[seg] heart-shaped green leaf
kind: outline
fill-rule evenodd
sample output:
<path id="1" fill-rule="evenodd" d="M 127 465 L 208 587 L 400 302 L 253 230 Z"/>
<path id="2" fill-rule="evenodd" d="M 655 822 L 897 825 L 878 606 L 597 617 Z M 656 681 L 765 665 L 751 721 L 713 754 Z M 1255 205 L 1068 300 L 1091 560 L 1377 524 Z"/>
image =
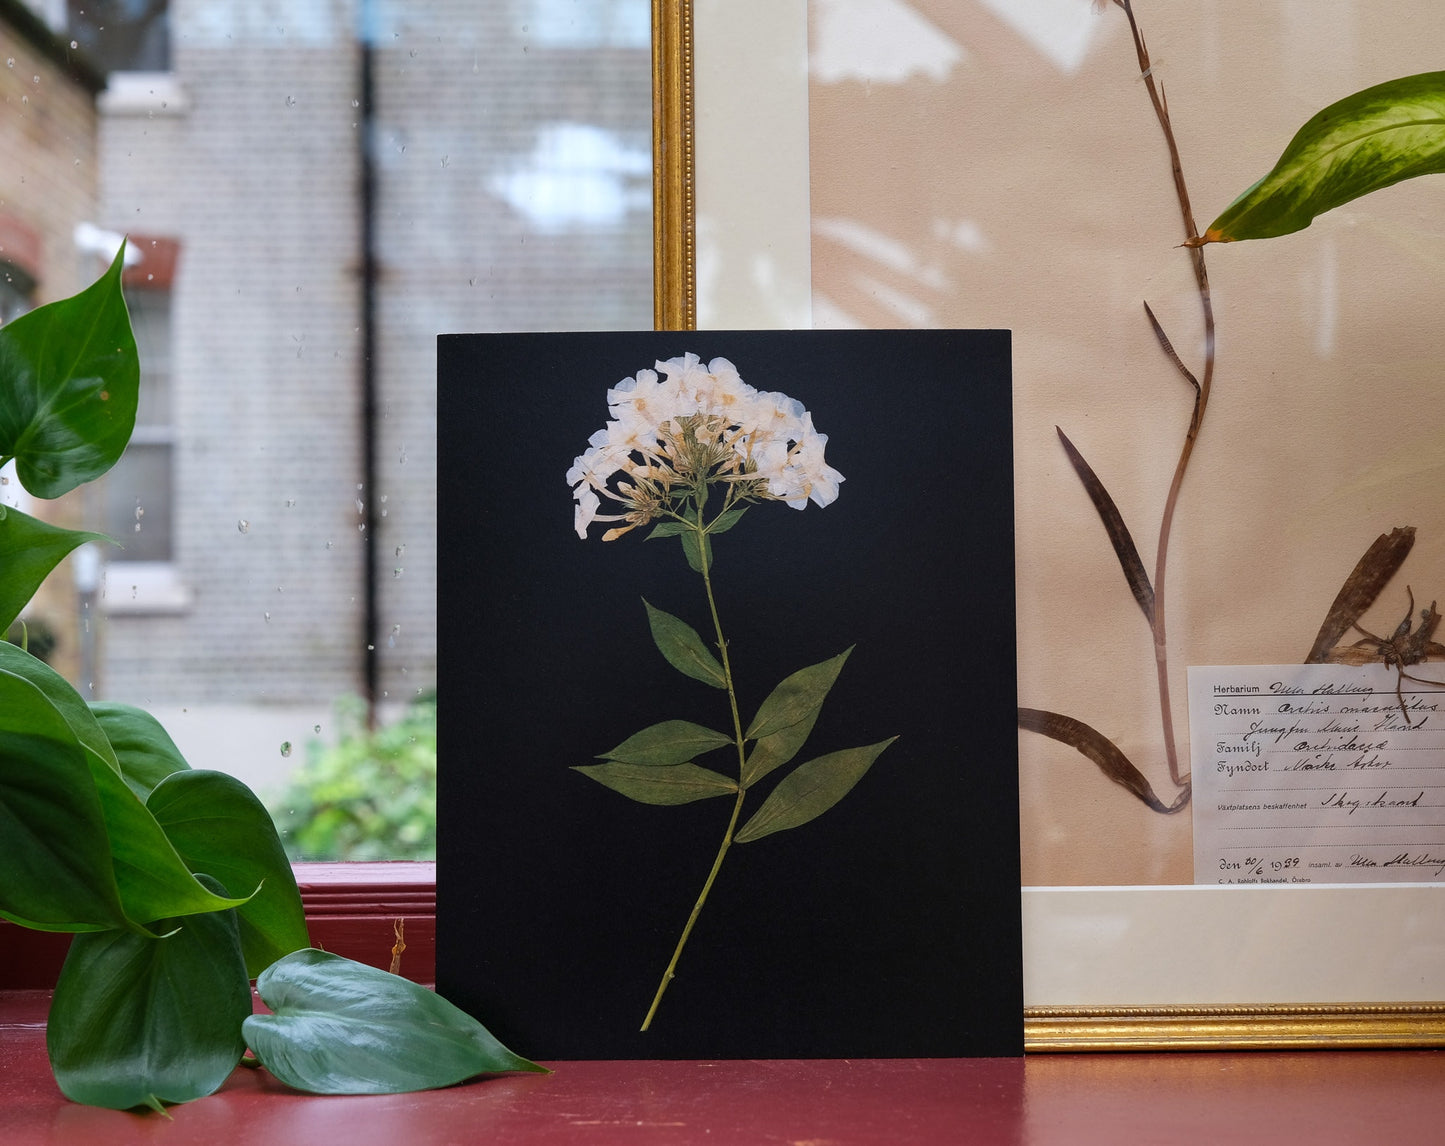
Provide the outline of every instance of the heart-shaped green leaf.
<path id="1" fill-rule="evenodd" d="M 1307 227 L 1317 215 L 1371 192 L 1412 177 L 1445 171 L 1445 72 L 1433 72 L 1396 79 L 1361 91 L 1323 109 L 1302 126 L 1269 173 L 1242 194 L 1207 229 L 1200 243 L 1264 238 L 1291 233 Z"/>
<path id="2" fill-rule="evenodd" d="M 109 850 L 105 818 L 86 752 L 65 720 L 34 683 L 0 667 L 0 841 L 0 915 L 42 930 L 70 931 L 127 926 Z"/>
<path id="3" fill-rule="evenodd" d="M 399 976 L 311 948 L 289 955 L 266 970 L 256 982 L 258 993 L 274 1014 L 250 1016 L 243 1024 L 244 1038 L 263 1066 L 284 1083 L 300 1090 L 325 1094 L 376 1094 L 408 1092 L 450 1085 L 481 1073 L 545 1070 L 505 1048 L 480 1023 L 433 992 Z"/>
<path id="4" fill-rule="evenodd" d="M 734 794 L 740 789 L 737 783 L 720 774 L 691 763 L 682 763 L 667 767 L 630 764 L 617 761 L 609 761 L 598 765 L 574 766 L 575 770 L 620 793 L 641 803 L 669 806 L 680 805 L 715 796 Z"/>
<path id="5" fill-rule="evenodd" d="M 653 725 L 630 737 L 614 749 L 601 755 L 602 759 L 616 760 L 638 765 L 665 766 L 686 762 L 701 754 L 735 743 L 731 737 L 688 721 L 672 720 Z"/>
<path id="6" fill-rule="evenodd" d="M 735 842 L 744 843 L 804 824 L 824 813 L 840 801 L 854 786 L 880 754 L 897 738 L 893 737 L 873 745 L 830 753 L 805 762 L 784 778 L 735 837 Z"/>
<path id="7" fill-rule="evenodd" d="M 162 939 L 128 932 L 108 931 L 74 938 L 55 991 L 47 1025 L 47 1047 L 57 1084 L 72 1101 L 115 1109 L 185 1102 L 215 1092 L 239 1062 L 246 1049 L 240 1028 L 253 1006 L 233 911 L 163 921 L 158 930 L 174 933 Z M 211 881 L 213 891 L 222 896 L 225 888 Z"/>
<path id="8" fill-rule="evenodd" d="M 32 517 L 8 506 L 0 518 L 0 567 L 5 573 L 0 579 L 0 635 L 5 632 L 53 569 L 73 550 L 87 541 L 110 541 L 102 534 L 63 529 Z"/>
<path id="9" fill-rule="evenodd" d="M 95 755 L 87 752 L 87 761 L 104 816 L 115 875 L 127 917 L 137 925 L 159 919 L 215 911 L 240 906 L 255 888 L 245 886 L 242 899 L 218 896 L 200 884 L 170 842 L 160 824 L 120 776 Z"/>
<path id="10" fill-rule="evenodd" d="M 727 681 L 722 666 L 706 646 L 697 632 L 688 624 L 670 613 L 654 607 L 644 599 L 651 633 L 656 646 L 668 662 L 685 675 L 718 688 L 727 688 Z"/>
<path id="11" fill-rule="evenodd" d="M 42 306 L 0 326 L 0 459 L 14 458 L 21 485 L 36 497 L 55 498 L 109 470 L 121 456 L 134 428 L 139 382 L 138 354 L 121 290 L 124 246 L 98 282 L 73 297 Z"/>
<path id="12" fill-rule="evenodd" d="M 187 769 L 170 774 L 152 790 L 146 804 L 190 870 L 215 876 L 228 887 L 248 890 L 259 887 L 254 896 L 236 910 L 248 975 L 254 977 L 282 956 L 310 946 L 304 911 L 294 875 L 269 813 L 248 787 L 235 777 L 220 772 Z"/>
<path id="13" fill-rule="evenodd" d="M 118 768 L 127 785 L 141 801 L 145 801 L 155 786 L 168 776 L 189 766 L 159 721 L 149 713 L 133 706 L 112 702 L 93 702 L 89 707 L 94 719 L 104 731 L 118 763 Z M 241 886 L 219 873 L 215 874 L 228 886 Z"/>
<path id="14" fill-rule="evenodd" d="M 8 643 L 0 642 L 0 668 L 22 677 L 38 688 L 66 722 L 81 745 L 94 752 L 118 771 L 119 765 L 107 734 L 86 703 L 65 678 L 39 659 Z"/>

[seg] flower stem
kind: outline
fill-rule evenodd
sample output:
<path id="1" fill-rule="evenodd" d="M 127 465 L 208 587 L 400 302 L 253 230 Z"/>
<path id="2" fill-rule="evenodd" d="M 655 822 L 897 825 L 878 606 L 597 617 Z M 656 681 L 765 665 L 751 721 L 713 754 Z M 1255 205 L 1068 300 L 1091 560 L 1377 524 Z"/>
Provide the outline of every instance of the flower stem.
<path id="1" fill-rule="evenodd" d="M 648 1030 L 668 986 L 675 976 L 676 966 L 710 892 L 733 840 L 747 790 L 741 784 L 745 759 L 745 745 L 726 642 L 721 626 L 711 582 L 709 564 L 706 559 L 705 537 L 706 531 L 701 522 L 701 504 L 695 525 L 702 576 L 715 633 L 727 690 L 739 763 L 739 788 L 725 833 L 709 873 L 678 940 L 640 1029 Z"/>

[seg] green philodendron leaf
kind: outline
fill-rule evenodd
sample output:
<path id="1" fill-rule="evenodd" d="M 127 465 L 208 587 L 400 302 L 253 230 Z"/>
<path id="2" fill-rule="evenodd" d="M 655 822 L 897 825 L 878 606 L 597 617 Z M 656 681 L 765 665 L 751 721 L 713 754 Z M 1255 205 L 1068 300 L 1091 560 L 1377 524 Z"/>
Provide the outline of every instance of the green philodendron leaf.
<path id="1" fill-rule="evenodd" d="M 87 541 L 110 541 L 102 534 L 63 529 L 32 517 L 8 506 L 7 512 L 0 516 L 0 569 L 5 570 L 0 580 L 0 634 L 7 630 L 51 571 L 73 550 Z"/>
<path id="2" fill-rule="evenodd" d="M 685 720 L 672 720 L 653 725 L 635 734 L 613 749 L 600 755 L 601 759 L 620 761 L 638 765 L 665 766 L 691 761 L 695 757 L 724 746 L 734 745 L 731 737 Z"/>
<path id="3" fill-rule="evenodd" d="M 1390 81 L 1358 92 L 1318 112 L 1297 133 L 1269 173 L 1232 203 L 1207 229 L 1199 243 L 1265 238 L 1291 233 L 1307 227 L 1316 216 L 1370 192 L 1413 177 L 1445 171 L 1445 72 L 1431 72 Z"/>
<path id="4" fill-rule="evenodd" d="M 88 707 L 95 720 L 104 731 L 118 763 L 118 769 L 127 785 L 141 801 L 145 801 L 155 786 L 168 776 L 189 766 L 159 721 L 149 713 L 133 706 L 112 702 L 94 702 Z M 229 886 L 242 886 L 219 873 L 215 874 Z"/>
<path id="5" fill-rule="evenodd" d="M 114 872 L 127 918 L 137 925 L 160 919 L 212 912 L 243 905 L 255 887 L 244 887 L 242 899 L 217 895 L 201 884 L 174 848 L 160 824 L 120 776 L 93 753 L 86 752 L 87 762 L 105 820 Z"/>
<path id="6" fill-rule="evenodd" d="M 718 688 L 727 688 L 726 676 L 721 665 L 693 628 L 677 617 L 653 606 L 644 599 L 651 633 L 656 646 L 668 662 L 685 675 Z"/>
<path id="7" fill-rule="evenodd" d="M 653 805 L 674 806 L 716 796 L 734 794 L 739 791 L 738 783 L 720 774 L 691 763 L 682 763 L 666 767 L 631 764 L 618 761 L 609 761 L 597 765 L 573 766 L 575 770 L 638 802 Z"/>
<path id="8" fill-rule="evenodd" d="M 0 327 L 0 458 L 14 457 L 20 484 L 34 496 L 53 499 L 107 472 L 121 456 L 134 428 L 139 382 L 138 354 L 121 289 L 124 245 L 108 270 L 97 282 L 75 296 L 36 308 Z"/>
<path id="9" fill-rule="evenodd" d="M 165 921 L 157 930 L 175 933 L 161 939 L 115 930 L 75 937 L 55 990 L 47 1025 L 47 1047 L 54 1076 L 62 1091 L 73 1101 L 117 1110 L 145 1106 L 161 1111 L 165 1103 L 183 1103 L 215 1092 L 245 1054 L 242 1024 L 253 1008 L 234 912 L 224 912 Z M 225 889 L 213 882 L 217 894 Z"/>
<path id="10" fill-rule="evenodd" d="M 482 1073 L 546 1070 L 508 1050 L 477 1021 L 435 993 L 397 975 L 310 948 L 285 957 L 264 972 L 255 984 L 271 1015 L 253 1015 L 243 1022 L 244 1039 L 264 1067 L 289 1087 L 320 1094 L 390 1094 L 447 1086 Z"/>
<path id="11" fill-rule="evenodd" d="M 48 665 L 16 646 L 0 641 L 0 668 L 23 678 L 38 688 L 66 722 L 81 745 L 94 752 L 118 771 L 119 765 L 107 733 L 92 713 L 91 709 L 68 681 Z"/>
<path id="12" fill-rule="evenodd" d="M 36 685 L 12 672 L 0 668 L 0 841 L 0 914 L 26 926 L 42 930 L 77 931 L 128 926 L 110 854 L 106 822 L 88 756 L 64 718 Z"/>
<path id="13" fill-rule="evenodd" d="M 751 842 L 777 832 L 801 826 L 830 809 L 848 793 L 876 759 L 898 737 L 892 737 L 877 744 L 830 753 L 805 762 L 784 778 L 734 838 L 737 843 Z"/>
<path id="14" fill-rule="evenodd" d="M 248 787 L 235 777 L 219 772 L 189 769 L 168 775 L 150 794 L 145 804 L 191 871 L 206 873 L 239 890 L 260 889 L 236 911 L 248 976 L 254 977 L 282 956 L 310 946 L 304 911 L 295 877 L 269 813 Z"/>

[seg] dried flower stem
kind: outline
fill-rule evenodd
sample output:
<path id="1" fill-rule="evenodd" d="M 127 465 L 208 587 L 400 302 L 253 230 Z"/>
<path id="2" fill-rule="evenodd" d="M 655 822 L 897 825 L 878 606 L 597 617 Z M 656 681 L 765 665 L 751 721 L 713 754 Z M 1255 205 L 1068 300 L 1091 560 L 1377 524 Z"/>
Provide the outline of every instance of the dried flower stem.
<path id="1" fill-rule="evenodd" d="M 1189 246 L 1189 250 L 1202 312 L 1205 338 L 1203 370 L 1197 380 L 1185 369 L 1150 313 L 1156 333 L 1167 352 L 1195 390 L 1194 407 L 1166 499 L 1159 530 L 1154 579 L 1155 607 L 1151 624 L 1166 757 L 1172 782 L 1181 786 L 1188 783 L 1188 777 L 1181 775 L 1177 750 L 1170 693 L 1167 645 L 1165 590 L 1168 549 L 1177 502 L 1209 400 L 1215 364 L 1215 322 L 1206 264 L 1201 246 Z M 1141 73 L 1166 142 L 1187 243 L 1199 238 L 1178 150 L 1162 86 L 1156 81 L 1144 38 L 1136 20 L 1130 0 L 1115 0 L 1128 17 Z"/>
<path id="2" fill-rule="evenodd" d="M 706 528 L 702 522 L 702 500 L 707 489 L 704 482 L 701 496 L 696 496 L 697 521 L 689 524 L 696 529 L 701 570 L 725 680 L 738 756 L 739 788 L 725 833 L 709 873 L 678 940 L 640 1029 L 648 1030 L 668 986 L 675 976 L 676 966 L 717 877 L 725 857 L 733 841 L 746 793 L 742 780 L 745 761 L 745 744 L 727 648 L 720 622 L 710 578 L 710 564 L 706 559 Z M 727 505 L 731 504 L 732 498 L 730 489 Z"/>

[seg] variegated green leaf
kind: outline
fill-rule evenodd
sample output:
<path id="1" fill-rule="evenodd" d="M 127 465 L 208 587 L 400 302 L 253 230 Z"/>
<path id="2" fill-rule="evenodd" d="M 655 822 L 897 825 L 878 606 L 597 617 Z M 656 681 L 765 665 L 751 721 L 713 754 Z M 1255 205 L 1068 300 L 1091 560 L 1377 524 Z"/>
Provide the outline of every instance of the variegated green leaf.
<path id="1" fill-rule="evenodd" d="M 1416 176 L 1445 171 L 1445 72 L 1432 72 L 1397 79 L 1360 91 L 1320 111 L 1300 129 L 1269 173 L 1245 192 L 1210 225 L 1198 243 L 1221 242 L 1272 237 L 1306 228 L 1316 216 L 1368 193 Z"/>

